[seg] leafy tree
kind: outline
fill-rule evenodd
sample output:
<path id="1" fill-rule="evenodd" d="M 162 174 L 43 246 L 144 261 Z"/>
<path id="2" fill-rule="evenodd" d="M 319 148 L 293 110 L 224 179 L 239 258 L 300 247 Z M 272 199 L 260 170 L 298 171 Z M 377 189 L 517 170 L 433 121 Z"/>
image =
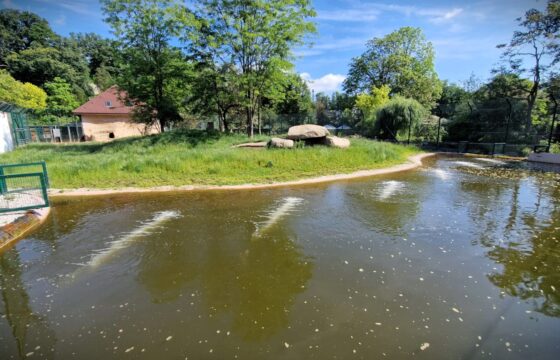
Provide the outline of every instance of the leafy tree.
<path id="1" fill-rule="evenodd" d="M 442 93 L 438 101 L 435 110 L 436 116 L 443 117 L 449 119 L 454 116 L 459 106 L 466 101 L 468 101 L 470 96 L 468 92 L 463 88 L 455 84 L 449 83 L 445 80 L 442 84 Z"/>
<path id="2" fill-rule="evenodd" d="M 227 64 L 218 67 L 212 63 L 204 63 L 200 62 L 195 65 L 194 71 L 195 75 L 191 91 L 191 95 L 187 102 L 190 104 L 190 110 L 196 114 L 200 114 L 205 116 L 214 115 L 218 116 L 221 131 L 229 132 L 231 128 L 230 123 L 230 117 L 240 107 L 239 91 L 236 70 Z"/>
<path id="3" fill-rule="evenodd" d="M 45 83 L 44 87 L 48 95 L 47 102 L 47 112 L 54 114 L 65 116 L 71 115 L 72 111 L 78 107 L 81 104 L 73 93 L 70 85 L 63 78 L 55 77 L 52 82 Z"/>
<path id="4" fill-rule="evenodd" d="M 76 34 L 72 33 L 70 36 L 71 41 L 75 42 L 88 63 L 89 72 L 90 76 L 101 90 L 104 90 L 115 84 L 115 79 L 118 73 L 119 59 L 119 55 L 116 50 L 118 46 L 115 41 L 103 38 L 95 33 Z"/>
<path id="5" fill-rule="evenodd" d="M 297 74 L 287 74 L 284 81 L 281 84 L 280 94 L 281 99 L 277 103 L 275 107 L 279 114 L 291 116 L 299 120 L 308 117 L 311 113 L 313 105 L 312 103 L 310 91 L 304 80 Z"/>
<path id="6" fill-rule="evenodd" d="M 168 124 L 181 120 L 180 114 L 182 105 L 189 87 L 184 86 L 187 81 L 190 67 L 180 50 L 170 45 L 179 33 L 182 22 L 187 15 L 186 9 L 179 1 L 171 0 L 101 0 L 103 11 L 106 16 L 106 20 L 111 26 L 123 56 L 123 68 L 118 83 L 128 93 L 128 100 L 136 105 L 135 120 L 149 124 L 159 123 L 159 129 L 163 132 Z"/>
<path id="7" fill-rule="evenodd" d="M 73 43 L 65 39 L 60 39 L 55 47 L 33 47 L 23 50 L 18 53 L 11 53 L 6 59 L 10 73 L 19 81 L 32 83 L 38 86 L 42 86 L 47 82 L 53 81 L 55 77 L 61 77 L 71 85 L 72 90 L 81 101 L 85 101 L 88 95 L 92 94 L 87 64 L 81 53 Z"/>
<path id="8" fill-rule="evenodd" d="M 41 88 L 29 83 L 22 83 L 16 80 L 5 70 L 0 70 L 0 101 L 10 103 L 27 109 L 38 110 L 45 109 L 46 105 L 47 94 Z"/>
<path id="9" fill-rule="evenodd" d="M 35 14 L 27 11 L 21 11 L 13 9 L 2 9 L 0 12 L 0 65 L 5 65 L 7 56 L 12 52 L 16 53 L 28 49 L 32 46 L 39 46 L 46 47 L 51 46 L 59 38 L 51 29 L 47 21 Z"/>
<path id="10" fill-rule="evenodd" d="M 281 72 L 287 70 L 291 67 L 289 60 L 291 47 L 302 43 L 305 35 L 315 29 L 313 24 L 306 19 L 315 15 L 309 0 L 280 0 L 258 1 L 236 0 L 221 1 L 215 0 L 199 0 L 200 6 L 196 15 L 197 19 L 195 30 L 185 35 L 185 40 L 192 40 L 192 49 L 198 58 L 210 59 L 217 67 L 227 64 L 239 70 L 238 82 L 242 95 L 242 105 L 245 112 L 248 135 L 252 136 L 254 119 L 262 97 L 266 92 L 265 86 L 271 83 L 270 79 L 280 76 Z"/>
<path id="11" fill-rule="evenodd" d="M 404 98 L 400 96 L 396 96 L 378 110 L 376 121 L 373 128 L 368 135 L 373 135 L 383 139 L 387 139 L 398 140 L 398 137 L 405 137 L 416 132 L 421 122 L 428 114 L 427 110 L 417 100 Z"/>
<path id="12" fill-rule="evenodd" d="M 391 90 L 388 85 L 383 85 L 380 87 L 373 87 L 370 94 L 364 93 L 358 94 L 356 100 L 355 105 L 361 112 L 364 119 L 370 118 L 370 116 L 375 115 L 377 109 L 385 104 L 390 100 L 389 95 Z"/>
<path id="13" fill-rule="evenodd" d="M 387 84 L 391 89 L 392 94 L 398 94 L 405 97 L 415 99 L 425 106 L 431 108 L 439 97 L 441 92 L 441 85 L 434 67 L 434 52 L 432 44 L 426 40 L 420 28 L 404 27 L 381 38 L 375 38 L 367 42 L 365 52 L 351 61 L 348 76 L 343 84 L 344 90 L 349 93 L 356 93 L 368 91 L 373 87 L 380 87 Z"/>
<path id="14" fill-rule="evenodd" d="M 560 26 L 560 2 L 557 0 L 549 0 L 547 8 L 544 12 L 534 9 L 528 10 L 523 17 L 518 19 L 519 26 L 523 29 L 514 32 L 512 39 L 508 44 L 501 44 L 497 46 L 504 49 L 503 57 L 508 63 L 514 74 L 529 74 L 533 83 L 526 93 L 527 106 L 525 118 L 525 126 L 527 131 L 530 131 L 532 126 L 532 112 L 538 97 L 542 80 L 555 61 L 559 61 L 560 57 L 558 42 Z M 530 67 L 524 67 L 524 59 L 529 59 Z"/>

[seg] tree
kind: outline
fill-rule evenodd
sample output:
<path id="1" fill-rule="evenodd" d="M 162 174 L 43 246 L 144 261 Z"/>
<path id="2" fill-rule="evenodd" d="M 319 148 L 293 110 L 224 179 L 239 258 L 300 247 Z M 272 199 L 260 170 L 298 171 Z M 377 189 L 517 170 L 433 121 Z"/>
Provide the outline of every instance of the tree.
<path id="1" fill-rule="evenodd" d="M 109 23 L 116 38 L 123 55 L 123 68 L 118 83 L 128 93 L 128 100 L 136 105 L 135 120 L 151 125 L 158 122 L 160 130 L 164 131 L 168 124 L 181 120 L 180 109 L 183 103 L 188 89 L 185 85 L 190 66 L 186 61 L 181 51 L 169 44 L 178 36 L 182 22 L 188 14 L 185 8 L 180 2 L 173 0 L 101 0 L 102 8 L 106 17 L 105 21 Z"/>
<path id="2" fill-rule="evenodd" d="M 59 38 L 52 30 L 46 20 L 31 12 L 11 9 L 2 9 L 0 12 L 0 65 L 5 65 L 7 56 L 11 53 L 16 53 L 28 49 L 32 46 L 39 46 L 46 47 L 51 46 Z"/>
<path id="3" fill-rule="evenodd" d="M 62 116 L 70 116 L 74 110 L 81 104 L 71 90 L 71 86 L 63 78 L 55 77 L 52 82 L 45 83 L 44 87 L 48 95 L 47 102 L 47 111 L 51 114 Z"/>
<path id="4" fill-rule="evenodd" d="M 434 52 L 432 44 L 426 40 L 420 28 L 404 27 L 381 38 L 375 38 L 367 42 L 365 52 L 351 61 L 348 76 L 343 84 L 344 90 L 349 93 L 356 93 L 369 91 L 373 87 L 389 86 L 393 94 L 398 94 L 405 97 L 415 99 L 428 108 L 433 107 L 441 92 L 441 85 L 434 67 Z"/>
<path id="5" fill-rule="evenodd" d="M 284 81 L 280 83 L 279 95 L 275 107 L 278 114 L 290 116 L 299 122 L 302 118 L 306 118 L 311 114 L 313 105 L 312 103 L 310 91 L 305 81 L 297 74 L 286 74 Z"/>
<path id="6" fill-rule="evenodd" d="M 374 135 L 382 139 L 388 139 L 397 140 L 399 135 L 408 137 L 417 130 L 421 122 L 428 114 L 425 108 L 416 100 L 404 98 L 400 96 L 395 96 L 385 105 L 378 110 L 377 119 L 375 123 L 375 127 L 371 130 Z"/>
<path id="7" fill-rule="evenodd" d="M 253 136 L 253 123 L 262 95 L 266 92 L 265 85 L 270 84 L 268 80 L 277 76 L 283 71 L 289 70 L 291 66 L 289 60 L 291 47 L 302 43 L 305 35 L 315 29 L 313 24 L 306 19 L 315 15 L 309 0 L 278 0 L 258 1 L 236 0 L 221 1 L 215 0 L 199 0 L 200 7 L 196 15 L 197 21 L 194 31 L 182 37 L 186 40 L 192 40 L 191 48 L 198 58 L 210 59 L 217 66 L 228 64 L 239 71 L 238 84 L 243 95 L 241 104 L 245 112 L 248 136 Z"/>
<path id="8" fill-rule="evenodd" d="M 0 70 L 0 101 L 1 101 L 13 104 L 23 108 L 35 110 L 43 110 L 46 106 L 47 94 L 41 88 L 29 83 L 22 83 L 16 80 L 5 70 Z"/>
<path id="9" fill-rule="evenodd" d="M 19 81 L 32 83 L 38 86 L 42 86 L 47 82 L 53 81 L 56 76 L 62 78 L 71 85 L 72 90 L 81 101 L 85 101 L 88 95 L 92 94 L 87 64 L 81 53 L 73 43 L 65 39 L 60 39 L 55 47 L 33 47 L 7 56 L 6 60 L 9 72 Z"/>
<path id="10" fill-rule="evenodd" d="M 229 132 L 231 128 L 230 123 L 230 116 L 232 112 L 238 109 L 240 105 L 238 82 L 236 81 L 237 73 L 228 63 L 218 67 L 212 63 L 204 63 L 200 62 L 195 65 L 194 72 L 196 75 L 193 80 L 193 84 L 190 98 L 188 99 L 191 109 L 195 114 L 208 115 L 217 115 L 218 117 L 221 131 Z"/>
<path id="11" fill-rule="evenodd" d="M 389 95 L 391 91 L 388 85 L 383 85 L 378 88 L 376 87 L 372 88 L 370 94 L 364 93 L 358 94 L 356 100 L 355 105 L 361 112 L 364 119 L 367 119 L 374 115 L 379 108 L 388 102 L 390 98 Z"/>
<path id="12" fill-rule="evenodd" d="M 501 44 L 497 46 L 504 49 L 503 57 L 508 63 L 512 71 L 516 74 L 529 74 L 532 79 L 532 85 L 526 94 L 527 106 L 525 118 L 526 130 L 530 132 L 532 125 L 532 112 L 538 97 L 539 90 L 542 81 L 546 76 L 546 74 L 560 54 L 558 52 L 558 42 L 560 22 L 560 2 L 557 0 L 549 0 L 547 8 L 544 12 L 534 9 L 528 10 L 522 18 L 517 18 L 519 25 L 523 29 L 514 32 L 512 39 L 508 44 Z M 529 59 L 530 63 L 530 67 L 524 68 L 524 59 Z"/>
<path id="13" fill-rule="evenodd" d="M 71 33 L 70 38 L 78 47 L 88 63 L 90 77 L 101 90 L 104 90 L 115 84 L 115 79 L 118 73 L 119 59 L 119 55 L 116 50 L 118 46 L 115 41 L 103 38 L 98 35 L 93 33 L 77 34 Z"/>

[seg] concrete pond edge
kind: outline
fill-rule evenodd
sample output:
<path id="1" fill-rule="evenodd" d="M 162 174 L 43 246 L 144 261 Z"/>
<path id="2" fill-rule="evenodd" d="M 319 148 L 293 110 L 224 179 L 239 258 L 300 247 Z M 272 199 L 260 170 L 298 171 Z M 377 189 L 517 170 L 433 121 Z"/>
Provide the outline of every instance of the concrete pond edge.
<path id="1" fill-rule="evenodd" d="M 149 187 L 145 188 L 133 187 L 113 189 L 97 189 L 89 188 L 67 189 L 49 189 L 49 197 L 68 197 L 97 196 L 118 194 L 166 192 L 201 191 L 204 190 L 239 190 L 262 189 L 313 184 L 369 177 L 400 172 L 414 169 L 422 165 L 422 160 L 436 155 L 436 153 L 421 153 L 409 157 L 406 163 L 401 164 L 389 167 L 369 170 L 362 170 L 345 174 L 341 174 L 327 175 L 304 179 L 280 182 L 257 184 L 223 185 L 197 185 L 169 186 Z"/>
<path id="2" fill-rule="evenodd" d="M 16 243 L 20 239 L 41 225 L 47 218 L 50 212 L 50 207 L 26 211 L 24 214 L 18 217 L 13 221 L 0 227 L 0 253 L 8 249 Z"/>

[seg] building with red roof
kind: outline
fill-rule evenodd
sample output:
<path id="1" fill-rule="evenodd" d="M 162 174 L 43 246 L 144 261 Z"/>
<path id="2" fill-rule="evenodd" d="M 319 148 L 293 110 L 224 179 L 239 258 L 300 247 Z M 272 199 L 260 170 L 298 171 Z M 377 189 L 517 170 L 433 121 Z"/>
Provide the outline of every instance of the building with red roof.
<path id="1" fill-rule="evenodd" d="M 156 127 L 134 122 L 132 118 L 134 107 L 125 103 L 126 96 L 126 92 L 120 91 L 117 86 L 113 86 L 94 97 L 73 111 L 73 114 L 78 115 L 81 119 L 85 140 L 98 141 L 109 141 L 118 138 L 133 136 L 138 136 L 160 132 Z"/>

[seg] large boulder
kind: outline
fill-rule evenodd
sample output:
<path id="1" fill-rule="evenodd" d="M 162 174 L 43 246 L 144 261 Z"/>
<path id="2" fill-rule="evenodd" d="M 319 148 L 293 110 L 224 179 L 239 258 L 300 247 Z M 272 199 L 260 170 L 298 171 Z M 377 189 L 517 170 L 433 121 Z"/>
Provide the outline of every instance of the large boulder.
<path id="1" fill-rule="evenodd" d="M 350 140 L 346 138 L 342 138 L 334 136 L 326 136 L 324 144 L 330 147 L 343 148 L 348 148 L 350 145 Z"/>
<path id="2" fill-rule="evenodd" d="M 271 138 L 267 145 L 270 148 L 293 148 L 294 146 L 294 141 L 289 139 L 275 138 Z"/>
<path id="3" fill-rule="evenodd" d="M 309 125 L 303 125 L 293 126 L 289 128 L 287 138 L 294 140 L 302 140 L 318 138 L 323 138 L 330 135 L 329 130 L 322 126 L 316 125 L 307 124 Z"/>

